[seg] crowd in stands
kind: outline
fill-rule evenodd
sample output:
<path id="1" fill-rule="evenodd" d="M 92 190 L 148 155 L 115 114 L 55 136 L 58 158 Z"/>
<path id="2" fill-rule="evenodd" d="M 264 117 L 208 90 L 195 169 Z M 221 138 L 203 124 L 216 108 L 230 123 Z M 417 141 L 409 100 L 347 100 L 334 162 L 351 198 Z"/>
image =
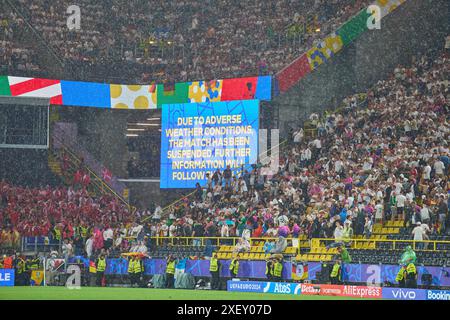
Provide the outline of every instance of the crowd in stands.
<path id="1" fill-rule="evenodd" d="M 78 253 L 104 250 L 148 252 L 145 236 L 242 237 L 235 251 L 248 250 L 248 237 L 295 237 L 306 234 L 308 238 L 328 238 L 346 242 L 355 235 L 370 235 L 373 224 L 393 220 L 402 220 L 409 233 L 409 239 L 425 240 L 432 235 L 449 233 L 449 151 L 448 96 L 449 54 L 443 54 L 434 59 L 424 56 L 414 60 L 411 67 L 398 66 L 389 78 L 379 82 L 367 92 L 364 104 L 359 104 L 356 96 L 345 98 L 343 108 L 321 116 L 311 116 L 318 133 L 309 139 L 299 130 L 295 132 L 291 144 L 281 154 L 279 172 L 272 176 L 261 175 L 261 165 L 254 165 L 252 170 L 232 178 L 229 169 L 211 175 L 205 188 L 198 185 L 194 196 L 185 198 L 165 212 L 159 206 L 154 210 L 137 211 L 132 214 L 117 200 L 106 196 L 95 198 L 88 195 L 83 187 L 31 189 L 12 186 L 5 182 L 0 182 L 1 207 L 0 211 L 1 243 L 17 241 L 17 234 L 28 236 L 46 235 L 51 243 L 55 239 L 67 239 L 66 247 L 72 241 Z M 138 241 L 127 242 L 130 238 Z"/>
<path id="2" fill-rule="evenodd" d="M 6 7 L 2 5 L 2 9 L 0 13 L 0 70 L 2 74 L 12 74 L 16 73 L 25 74 L 42 71 L 38 64 L 37 54 L 36 53 L 31 46 L 22 41 L 19 41 L 22 37 L 24 30 L 24 21 L 21 17 L 14 13 Z"/>
<path id="3" fill-rule="evenodd" d="M 83 79 L 99 77 L 112 80 L 121 76 L 129 82 L 166 81 L 170 82 L 190 80 L 215 79 L 273 73 L 277 72 L 325 36 L 336 29 L 353 15 L 373 1 L 366 0 L 310 0 L 258 1 L 247 3 L 235 0 L 208 1 L 204 2 L 191 1 L 155 2 L 138 0 L 125 2 L 112 0 L 100 1 L 84 0 L 77 3 L 81 10 L 81 29 L 70 31 L 66 23 L 69 15 L 65 10 L 74 3 L 69 1 L 27 0 L 11 1 L 15 7 L 40 35 L 45 43 L 75 72 L 70 78 L 83 73 Z M 10 25 L 23 23 L 23 19 L 14 14 L 7 19 Z M 35 66 L 30 59 L 32 71 Z"/>
<path id="4" fill-rule="evenodd" d="M 160 138 L 161 140 L 160 132 L 157 134 L 140 135 L 139 137 L 134 137 L 127 140 L 128 150 L 131 155 L 132 153 L 131 159 L 128 161 L 127 168 L 129 178 L 138 178 L 159 177 L 160 169 L 160 162 L 154 160 L 160 158 Z"/>
<path id="5" fill-rule="evenodd" d="M 254 237 L 298 236 L 304 234 L 311 238 L 334 238 L 338 241 L 357 235 L 370 236 L 374 223 L 380 223 L 390 220 L 405 220 L 404 226 L 411 232 L 409 239 L 425 240 L 431 235 L 448 233 L 450 225 L 448 210 L 449 170 L 448 78 L 449 66 L 448 55 L 443 55 L 434 60 L 426 56 L 417 59 L 409 68 L 398 66 L 390 78 L 377 83 L 368 93 L 364 104 L 358 104 L 357 95 L 344 100 L 344 109 L 326 114 L 322 119 L 317 115 L 312 117 L 317 129 L 317 136 L 307 140 L 300 129 L 294 133 L 293 142 L 279 160 L 282 164 L 278 173 L 270 178 L 260 174 L 261 168 L 257 166 L 238 177 L 229 178 L 225 172 L 216 172 L 210 179 L 204 190 L 198 185 L 194 200 L 173 207 L 168 220 L 162 219 L 163 225 L 174 219 L 169 229 L 160 229 L 159 235 L 183 236 L 194 227 L 194 236 L 242 236 L 246 230 Z"/>

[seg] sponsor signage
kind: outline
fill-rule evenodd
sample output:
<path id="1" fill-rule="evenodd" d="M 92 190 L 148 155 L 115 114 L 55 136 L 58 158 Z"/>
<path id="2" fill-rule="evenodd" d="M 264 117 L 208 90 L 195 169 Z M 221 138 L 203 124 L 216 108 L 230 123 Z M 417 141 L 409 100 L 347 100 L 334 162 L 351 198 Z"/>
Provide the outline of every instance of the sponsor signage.
<path id="1" fill-rule="evenodd" d="M 264 287 L 266 286 L 267 282 L 247 281 L 236 281 L 231 280 L 227 281 L 227 291 L 249 292 L 264 292 Z"/>
<path id="2" fill-rule="evenodd" d="M 295 283 L 283 283 L 271 282 L 267 282 L 265 287 L 264 288 L 263 292 L 265 293 L 286 294 L 292 294 L 296 295 L 301 294 L 301 284 Z"/>
<path id="3" fill-rule="evenodd" d="M 381 287 L 355 286 L 332 285 L 306 284 L 301 284 L 301 293 L 307 295 L 313 295 L 336 296 L 346 296 L 350 297 L 371 298 L 382 298 L 382 291 Z"/>
<path id="4" fill-rule="evenodd" d="M 346 296 L 352 297 L 369 298 L 382 298 L 382 289 L 381 287 L 371 286 L 351 286 L 345 285 L 343 291 L 343 295 Z"/>
<path id="5" fill-rule="evenodd" d="M 281 294 L 301 294 L 301 284 L 295 283 L 266 282 L 246 281 L 237 281 L 229 280 L 227 283 L 227 291 L 250 292 L 268 293 Z"/>
<path id="6" fill-rule="evenodd" d="M 427 290 L 427 294 L 426 296 L 427 300 L 450 300 L 450 291 L 442 290 Z"/>
<path id="7" fill-rule="evenodd" d="M 0 286 L 14 286 L 15 273 L 14 269 L 0 269 Z"/>
<path id="8" fill-rule="evenodd" d="M 409 300 L 426 300 L 426 294 L 427 290 L 421 289 L 396 288 L 388 288 L 386 287 L 382 289 L 382 295 L 383 299 Z"/>

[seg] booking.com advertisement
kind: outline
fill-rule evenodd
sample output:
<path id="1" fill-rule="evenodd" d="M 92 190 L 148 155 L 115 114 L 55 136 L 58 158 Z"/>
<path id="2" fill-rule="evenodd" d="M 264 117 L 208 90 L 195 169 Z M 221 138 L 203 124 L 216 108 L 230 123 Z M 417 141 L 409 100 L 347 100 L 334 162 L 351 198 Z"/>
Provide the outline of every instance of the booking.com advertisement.
<path id="1" fill-rule="evenodd" d="M 162 106 L 161 161 L 160 188 L 194 188 L 197 182 L 202 186 L 206 185 L 208 172 L 212 178 L 213 173 L 218 169 L 222 172 L 228 165 L 234 174 L 240 171 L 242 167 L 248 168 L 257 162 L 258 152 L 259 108 L 259 100 L 242 100 L 237 101 L 176 104 L 167 104 Z"/>

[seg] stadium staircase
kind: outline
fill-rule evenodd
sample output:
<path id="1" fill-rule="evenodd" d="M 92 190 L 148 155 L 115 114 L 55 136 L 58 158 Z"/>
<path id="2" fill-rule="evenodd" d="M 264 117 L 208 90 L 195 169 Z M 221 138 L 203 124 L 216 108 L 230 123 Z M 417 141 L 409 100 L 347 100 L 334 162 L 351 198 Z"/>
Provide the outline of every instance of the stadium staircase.
<path id="1" fill-rule="evenodd" d="M 91 195 L 96 196 L 107 194 L 111 195 L 117 198 L 131 210 L 136 210 L 128 203 L 128 190 L 125 185 L 120 182 L 113 176 L 109 182 L 105 180 L 102 173 L 103 166 L 94 159 L 87 150 L 77 143 L 76 138 L 76 130 L 74 124 L 58 122 L 59 116 L 56 108 L 51 108 L 50 121 L 52 125 L 51 144 L 51 148 L 48 157 L 48 166 L 53 173 L 61 178 L 66 185 L 72 185 L 75 172 L 82 166 L 89 173 L 91 180 L 88 189 Z M 68 166 L 67 170 L 63 170 L 61 164 L 66 156 Z"/>

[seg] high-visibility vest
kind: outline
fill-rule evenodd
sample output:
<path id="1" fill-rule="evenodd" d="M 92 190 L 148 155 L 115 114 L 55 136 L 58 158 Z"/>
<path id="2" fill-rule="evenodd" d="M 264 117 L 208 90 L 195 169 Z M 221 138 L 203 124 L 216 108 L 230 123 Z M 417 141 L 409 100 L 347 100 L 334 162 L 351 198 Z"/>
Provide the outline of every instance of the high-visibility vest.
<path id="1" fill-rule="evenodd" d="M 100 272 L 104 272 L 106 269 L 106 261 L 105 259 L 101 259 L 99 258 L 97 262 L 97 271 Z"/>
<path id="2" fill-rule="evenodd" d="M 19 262 L 17 264 L 17 273 L 20 274 L 26 271 L 25 261 L 23 259 L 19 259 Z"/>
<path id="3" fill-rule="evenodd" d="M 87 236 L 88 228 L 81 226 L 80 228 L 81 232 L 81 236 L 84 238 L 88 237 Z"/>
<path id="4" fill-rule="evenodd" d="M 402 267 L 398 272 L 395 280 L 398 282 L 402 281 L 404 279 L 406 270 Z"/>
<path id="5" fill-rule="evenodd" d="M 39 258 L 35 258 L 37 259 L 32 259 L 30 263 L 30 268 L 34 270 L 38 269 L 39 267 L 40 262 Z"/>
<path id="6" fill-rule="evenodd" d="M 234 258 L 231 262 L 229 269 L 232 273 L 236 275 L 238 274 L 239 266 L 239 261 L 235 259 Z"/>
<path id="7" fill-rule="evenodd" d="M 168 274 L 175 274 L 175 262 L 174 260 L 172 261 L 167 263 L 166 272 Z"/>
<path id="8" fill-rule="evenodd" d="M 340 267 L 340 265 L 338 264 L 334 264 L 333 268 L 332 269 L 332 273 L 331 271 L 330 277 L 337 277 L 339 273 Z"/>
<path id="9" fill-rule="evenodd" d="M 273 275 L 276 277 L 281 277 L 283 267 L 282 263 L 278 262 L 276 262 L 273 269 Z"/>
<path id="10" fill-rule="evenodd" d="M 141 265 L 141 261 L 139 260 L 135 260 L 134 263 L 134 273 L 141 273 L 142 269 Z"/>
<path id="11" fill-rule="evenodd" d="M 92 261 L 90 261 L 89 264 L 89 272 L 91 273 L 95 273 L 97 272 L 97 268 L 94 262 Z"/>
<path id="12" fill-rule="evenodd" d="M 214 272 L 218 271 L 218 262 L 217 258 L 211 258 L 210 263 L 210 269 L 208 269 L 212 272 Z"/>
<path id="13" fill-rule="evenodd" d="M 61 231 L 59 229 L 55 227 L 54 229 L 55 233 L 55 237 L 58 241 L 61 240 Z"/>
<path id="14" fill-rule="evenodd" d="M 416 268 L 414 264 L 412 263 L 408 264 L 408 265 L 406 270 L 408 274 L 416 274 Z"/>
<path id="15" fill-rule="evenodd" d="M 135 263 L 134 259 L 130 259 L 128 265 L 128 273 L 134 273 Z"/>

